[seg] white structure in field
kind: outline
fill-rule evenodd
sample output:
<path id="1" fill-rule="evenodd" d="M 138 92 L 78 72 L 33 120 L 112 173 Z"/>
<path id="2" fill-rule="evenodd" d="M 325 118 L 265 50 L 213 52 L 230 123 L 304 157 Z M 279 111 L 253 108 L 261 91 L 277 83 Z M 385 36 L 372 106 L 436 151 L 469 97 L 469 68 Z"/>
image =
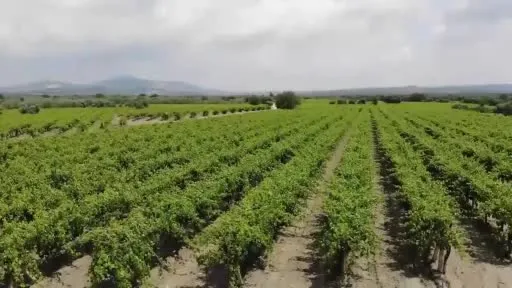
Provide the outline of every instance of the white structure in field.
<path id="1" fill-rule="evenodd" d="M 274 102 L 271 107 L 271 110 L 277 110 L 277 106 L 276 106 L 275 102 Z"/>

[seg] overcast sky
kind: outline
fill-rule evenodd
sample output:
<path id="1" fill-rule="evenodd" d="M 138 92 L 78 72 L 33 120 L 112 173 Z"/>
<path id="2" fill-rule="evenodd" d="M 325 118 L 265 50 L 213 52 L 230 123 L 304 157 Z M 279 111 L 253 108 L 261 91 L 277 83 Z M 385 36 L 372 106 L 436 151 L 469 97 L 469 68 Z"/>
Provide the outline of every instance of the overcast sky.
<path id="1" fill-rule="evenodd" d="M 51 79 L 78 82 L 88 82 L 123 74 L 158 80 L 181 80 L 211 88 L 230 90 L 295 89 L 327 89 L 372 86 L 466 84 L 512 82 L 512 0 L 38 0 L 0 0 L 0 86 L 25 82 Z"/>

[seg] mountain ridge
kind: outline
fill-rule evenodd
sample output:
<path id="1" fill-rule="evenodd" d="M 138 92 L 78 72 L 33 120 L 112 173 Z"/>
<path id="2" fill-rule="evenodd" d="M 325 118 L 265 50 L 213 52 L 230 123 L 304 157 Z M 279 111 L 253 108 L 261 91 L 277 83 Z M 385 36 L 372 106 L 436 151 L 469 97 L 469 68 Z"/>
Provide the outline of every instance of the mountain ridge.
<path id="1" fill-rule="evenodd" d="M 81 84 L 70 82 L 55 80 L 44 80 L 6 87 L 0 87 L 0 92 L 7 95 L 12 94 L 16 94 L 39 95 L 43 94 L 54 95 L 94 95 L 99 93 L 109 95 L 113 94 L 123 95 L 156 94 L 170 96 L 180 96 L 203 95 L 209 96 L 234 95 L 247 95 L 253 93 L 267 93 L 271 91 L 260 92 L 228 92 L 215 89 L 206 88 L 183 81 L 163 81 L 151 80 L 128 75 L 118 76 L 86 84 Z M 305 96 L 344 96 L 359 95 L 363 96 L 370 95 L 406 95 L 414 93 L 437 94 L 489 94 L 512 93 L 512 84 L 478 84 L 474 85 L 419 86 L 371 87 L 324 90 L 308 90 L 296 91 L 296 93 Z"/>
<path id="2" fill-rule="evenodd" d="M 128 75 L 122 75 L 86 84 L 81 84 L 70 82 L 54 80 L 45 80 L 5 87 L 0 87 L 0 93 L 11 94 L 23 94 L 36 95 L 40 94 L 61 95 L 94 95 L 99 93 L 104 94 L 134 95 L 143 94 L 158 94 L 172 96 L 185 95 L 203 95 L 222 94 L 223 92 L 218 90 L 205 88 L 182 81 L 158 81 L 140 78 Z"/>

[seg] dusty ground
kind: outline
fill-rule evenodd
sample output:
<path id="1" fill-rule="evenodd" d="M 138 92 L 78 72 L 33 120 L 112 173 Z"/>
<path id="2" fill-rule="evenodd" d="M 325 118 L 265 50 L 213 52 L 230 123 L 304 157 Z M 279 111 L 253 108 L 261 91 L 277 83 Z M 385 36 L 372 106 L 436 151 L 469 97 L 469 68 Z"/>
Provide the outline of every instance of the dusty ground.
<path id="1" fill-rule="evenodd" d="M 322 215 L 322 205 L 327 186 L 334 174 L 335 169 L 341 161 L 346 144 L 349 140 L 350 136 L 350 131 L 340 142 L 331 158 L 326 164 L 323 176 L 318 187 L 318 192 L 309 199 L 307 203 L 307 207 L 303 214 L 291 226 L 286 228 L 279 238 L 268 260 L 268 264 L 265 270 L 257 270 L 250 273 L 246 276 L 246 287 L 302 287 L 306 288 L 313 287 L 325 287 L 326 283 L 324 278 L 322 269 L 316 253 L 315 236 L 320 230 L 319 221 Z"/>
<path id="2" fill-rule="evenodd" d="M 496 245 L 493 241 L 488 232 L 484 231 L 470 219 L 462 218 L 461 224 L 465 231 L 468 239 L 466 251 L 462 256 L 456 252 L 452 254 L 448 262 L 447 271 L 445 277 L 447 284 L 450 288 L 462 288 L 497 287 L 501 288 L 508 287 L 512 287 L 512 268 L 510 260 L 500 260 L 495 256 L 497 255 L 495 249 Z"/>
<path id="3" fill-rule="evenodd" d="M 156 268 L 151 271 L 150 283 L 158 287 L 166 288 L 189 287 L 201 287 L 205 286 L 205 276 L 202 270 L 199 266 L 194 256 L 193 251 L 187 248 L 183 248 L 179 253 L 178 257 L 168 259 L 166 264 L 169 268 L 165 270 L 161 268 Z"/>
<path id="4" fill-rule="evenodd" d="M 92 262 L 92 258 L 88 256 L 85 256 L 74 261 L 71 266 L 65 267 L 59 270 L 55 273 L 53 277 L 45 279 L 31 287 L 35 288 L 51 287 L 54 288 L 82 288 L 88 286 L 88 270 Z"/>

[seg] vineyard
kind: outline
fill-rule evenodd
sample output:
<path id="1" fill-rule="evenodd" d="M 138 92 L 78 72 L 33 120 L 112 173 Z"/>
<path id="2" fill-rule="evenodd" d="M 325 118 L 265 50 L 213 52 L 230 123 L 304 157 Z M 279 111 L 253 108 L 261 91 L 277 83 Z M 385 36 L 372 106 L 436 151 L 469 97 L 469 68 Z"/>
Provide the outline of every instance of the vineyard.
<path id="1" fill-rule="evenodd" d="M 55 108 L 41 109 L 40 113 L 34 115 L 30 114 L 23 114 L 14 109 L 0 110 L 0 139 L 5 139 L 26 136 L 33 137 L 43 135 L 84 132 L 95 130 L 111 128 L 133 124 L 156 123 L 178 121 L 187 118 L 197 118 L 264 110 L 270 108 L 266 105 L 232 104 L 155 104 L 138 109 L 132 107 L 72 108 Z"/>
<path id="2" fill-rule="evenodd" d="M 5 138 L 0 143 L 0 287 L 201 287 L 211 285 L 234 287 L 326 287 L 332 283 L 357 287 L 512 287 L 512 161 L 512 120 L 506 117 L 452 109 L 450 105 L 425 103 L 334 105 L 319 101 L 304 104 L 295 110 L 266 111 L 205 119 L 101 130 L 94 133 L 73 133 L 13 141 Z M 9 118 L 11 122 L 0 122 L 0 130 L 5 137 L 21 124 L 41 134 L 45 125 L 65 125 L 68 121 L 112 123 L 113 116 L 166 118 L 163 113 L 210 115 L 220 107 L 213 105 L 123 111 L 106 108 L 61 108 L 60 113 L 29 115 L 21 121 L 5 111 L 0 120 Z M 238 104 L 218 109 L 218 114 L 266 109 Z M 91 259 L 82 267 L 74 267 L 82 259 Z M 82 271 L 86 276 L 82 284 L 76 280 Z"/>

